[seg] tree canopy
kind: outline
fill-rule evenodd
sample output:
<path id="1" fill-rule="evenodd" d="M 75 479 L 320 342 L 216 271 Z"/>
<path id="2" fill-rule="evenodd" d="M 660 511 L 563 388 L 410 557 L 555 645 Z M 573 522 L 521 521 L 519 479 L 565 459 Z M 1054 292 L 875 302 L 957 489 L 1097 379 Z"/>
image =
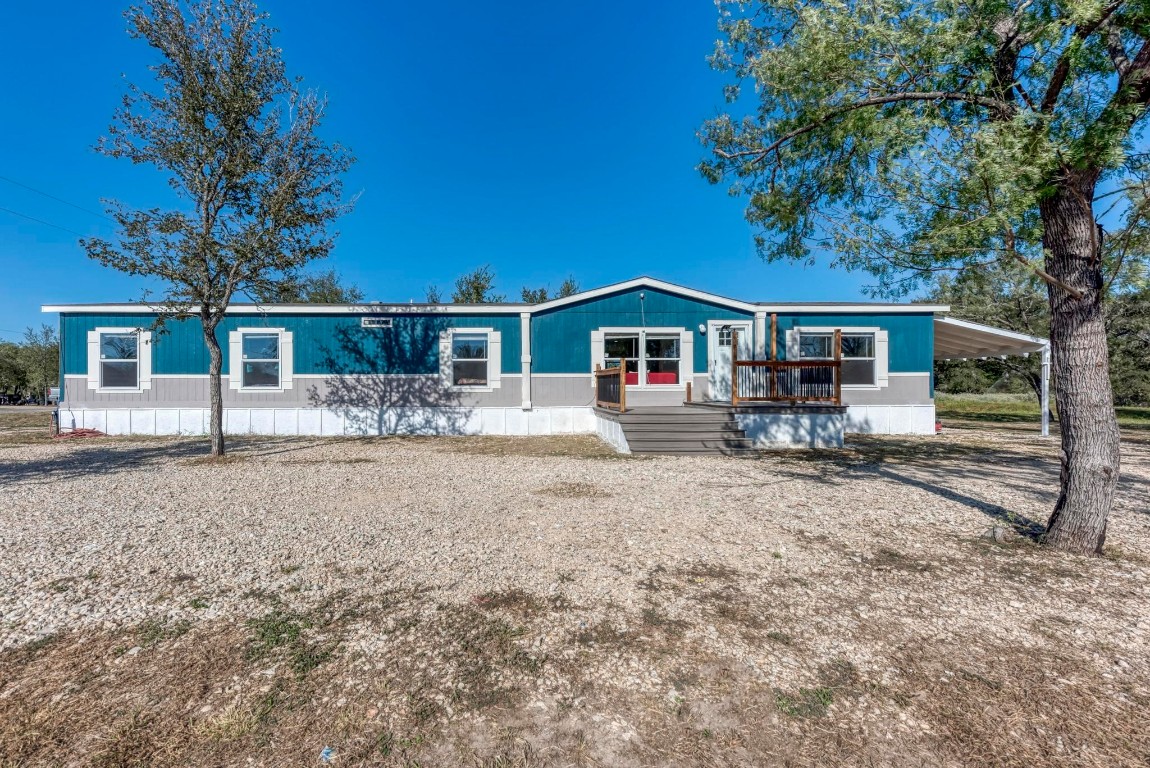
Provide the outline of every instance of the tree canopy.
<path id="1" fill-rule="evenodd" d="M 81 240 L 89 256 L 104 265 L 160 281 L 162 295 L 148 299 L 173 313 L 199 316 L 209 354 L 212 454 L 223 454 L 221 375 L 222 356 L 215 330 L 236 294 L 278 296 L 283 285 L 296 283 L 305 264 L 328 255 L 335 241 L 328 225 L 351 207 L 342 195 L 341 175 L 352 165 L 353 156 L 338 143 L 328 143 L 319 135 L 327 101 L 289 76 L 268 19 L 251 0 L 181 2 L 177 0 L 150 0 L 125 12 L 130 36 L 149 45 L 157 55 L 150 87 L 131 83 L 107 135 L 99 140 L 96 149 L 107 156 L 152 166 L 165 175 L 179 202 L 173 207 L 137 209 L 109 200 L 109 213 L 120 229 L 117 242 L 96 238 Z"/>
<path id="2" fill-rule="evenodd" d="M 877 277 L 877 291 L 890 295 L 906 294 L 935 273 L 1015 261 L 1049 280 L 1043 257 L 1039 204 L 1069 168 L 1095 168 L 1108 196 L 1105 213 L 1111 236 L 1144 229 L 1150 202 L 1143 179 L 1149 158 L 1132 129 L 1150 98 L 1150 7 L 1143 2 L 891 0 L 831 3 L 784 0 L 760 4 L 720 1 L 722 37 L 711 62 L 735 77 L 727 91 L 732 111 L 707 122 L 700 135 L 714 153 L 699 166 L 708 180 L 730 182 L 731 192 L 748 196 L 747 219 L 758 228 L 757 244 L 765 258 L 809 260 L 826 252 L 837 267 L 866 270 Z"/>

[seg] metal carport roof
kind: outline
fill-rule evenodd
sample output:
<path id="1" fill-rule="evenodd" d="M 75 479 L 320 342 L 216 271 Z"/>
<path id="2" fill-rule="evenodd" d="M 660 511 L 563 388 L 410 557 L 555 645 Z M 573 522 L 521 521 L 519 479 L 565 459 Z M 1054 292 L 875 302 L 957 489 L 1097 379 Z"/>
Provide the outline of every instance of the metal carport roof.
<path id="1" fill-rule="evenodd" d="M 934 360 L 946 360 L 977 359 L 990 357 L 1027 356 L 1032 353 L 1039 353 L 1041 357 L 1041 403 L 1042 419 L 1041 434 L 1046 437 L 1049 433 L 1049 400 L 1050 344 L 1048 339 L 1006 330 L 968 321 L 936 315 L 934 319 Z"/>

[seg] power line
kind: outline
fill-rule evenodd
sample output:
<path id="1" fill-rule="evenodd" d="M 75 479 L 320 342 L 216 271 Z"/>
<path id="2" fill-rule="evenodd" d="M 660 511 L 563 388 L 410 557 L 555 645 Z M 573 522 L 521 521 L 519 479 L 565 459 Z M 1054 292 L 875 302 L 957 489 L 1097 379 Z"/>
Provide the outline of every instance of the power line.
<path id="1" fill-rule="evenodd" d="M 0 175 L 0 179 L 33 192 L 76 209 L 107 220 L 115 222 L 114 220 L 104 214 L 73 203 L 30 186 L 5 176 Z"/>
<path id="2" fill-rule="evenodd" d="M 19 217 L 75 235 L 81 237 L 86 237 L 86 235 L 67 228 L 6 208 L 0 206 L 0 210 Z"/>

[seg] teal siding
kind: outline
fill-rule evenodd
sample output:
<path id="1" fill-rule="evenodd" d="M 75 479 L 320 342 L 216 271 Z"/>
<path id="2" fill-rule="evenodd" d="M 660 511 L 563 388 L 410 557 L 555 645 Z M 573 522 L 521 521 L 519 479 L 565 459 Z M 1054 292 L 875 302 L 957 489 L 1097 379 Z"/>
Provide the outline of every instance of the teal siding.
<path id="1" fill-rule="evenodd" d="M 780 358 L 786 358 L 786 332 L 796 326 L 831 327 L 871 326 L 887 330 L 889 343 L 889 372 L 933 372 L 933 314 L 801 314 L 778 315 L 778 330 L 777 341 Z"/>
<path id="2" fill-rule="evenodd" d="M 711 319 L 750 319 L 754 315 L 649 288 L 643 287 L 577 303 L 532 315 L 531 348 L 533 373 L 589 373 L 591 362 L 591 332 L 602 327 L 678 327 L 692 329 L 695 336 L 694 351 L 694 370 L 701 372 L 707 369 L 707 338 L 698 332 L 698 326 Z M 645 300 L 640 300 L 639 293 L 645 293 Z"/>
<path id="3" fill-rule="evenodd" d="M 456 315 L 428 314 L 394 315 L 392 329 L 361 329 L 359 315 L 227 315 L 216 330 L 224 356 L 224 372 L 229 368 L 228 333 L 237 328 L 260 327 L 283 328 L 293 333 L 294 373 L 324 375 L 346 373 L 431 374 L 439 371 L 438 331 L 449 328 L 489 327 L 501 332 L 502 348 L 501 371 L 510 374 L 520 373 L 520 320 L 517 312 L 509 315 Z M 194 318 L 166 322 L 162 331 L 153 335 L 152 370 L 157 375 L 203 374 L 208 373 L 208 355 L 199 320 Z M 154 315 L 63 314 L 61 324 L 64 339 L 63 369 L 67 375 L 84 375 L 87 371 L 87 332 L 98 327 L 147 327 L 154 321 Z"/>

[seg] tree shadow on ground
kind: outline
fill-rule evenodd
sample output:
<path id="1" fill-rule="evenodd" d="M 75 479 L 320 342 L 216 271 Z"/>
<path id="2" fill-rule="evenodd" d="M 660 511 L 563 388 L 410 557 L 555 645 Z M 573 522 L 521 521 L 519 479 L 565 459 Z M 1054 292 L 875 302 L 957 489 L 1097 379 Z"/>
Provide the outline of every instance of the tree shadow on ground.
<path id="1" fill-rule="evenodd" d="M 209 443 L 206 437 L 161 438 L 136 436 L 132 437 L 100 437 L 71 439 L 68 446 L 75 450 L 51 457 L 0 462 L 0 487 L 19 482 L 52 482 L 94 475 L 119 473 L 153 463 L 231 461 L 308 449 L 316 444 L 312 441 L 306 442 L 290 437 L 234 436 L 228 438 L 228 452 L 223 459 L 213 459 L 209 454 Z"/>
<path id="2" fill-rule="evenodd" d="M 366 328 L 349 325 L 336 328 L 334 346 L 321 348 L 323 367 L 332 373 L 319 385 L 313 385 L 307 393 L 311 406 L 336 412 L 343 420 L 346 433 L 356 435 L 457 435 L 479 430 L 474 423 L 475 409 L 464 404 L 462 394 L 445 386 L 439 369 L 441 336 L 450 328 L 445 319 L 429 316 L 396 317 L 391 328 Z"/>

